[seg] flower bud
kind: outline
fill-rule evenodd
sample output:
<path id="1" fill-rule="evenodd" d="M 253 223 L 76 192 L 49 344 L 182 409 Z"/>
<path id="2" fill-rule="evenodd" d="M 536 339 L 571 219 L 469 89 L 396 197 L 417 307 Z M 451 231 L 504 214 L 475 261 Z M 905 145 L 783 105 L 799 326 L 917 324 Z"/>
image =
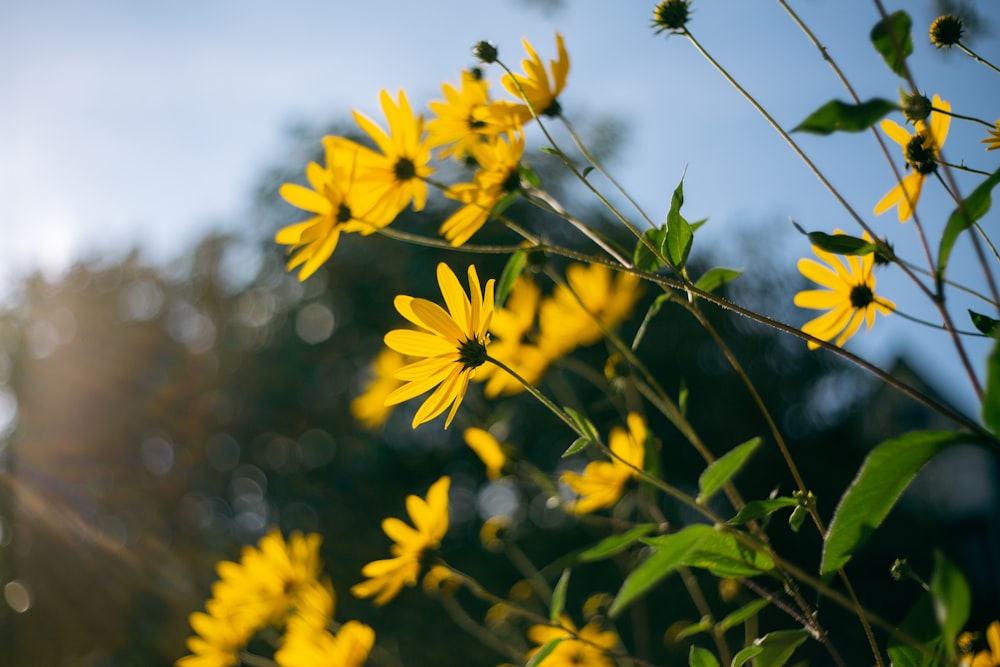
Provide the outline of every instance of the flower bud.
<path id="1" fill-rule="evenodd" d="M 950 15 L 944 15 L 935 19 L 931 25 L 929 33 L 931 42 L 938 48 L 949 47 L 960 42 L 963 32 L 962 20 L 957 17 Z"/>
<path id="2" fill-rule="evenodd" d="M 683 31 L 690 16 L 689 5 L 690 7 L 690 0 L 664 0 L 658 4 L 654 10 L 654 16 L 653 25 L 656 29 L 657 34 L 666 30 L 673 32 L 679 32 Z"/>
<path id="3" fill-rule="evenodd" d="M 498 55 L 498 48 L 494 45 L 486 41 L 479 41 L 473 48 L 473 55 L 482 62 L 486 64 L 490 64 L 496 62 Z"/>
<path id="4" fill-rule="evenodd" d="M 918 94 L 911 95 L 903 93 L 901 97 L 901 105 L 904 116 L 910 122 L 924 121 L 929 115 L 932 109 L 932 103 L 926 96 Z"/>

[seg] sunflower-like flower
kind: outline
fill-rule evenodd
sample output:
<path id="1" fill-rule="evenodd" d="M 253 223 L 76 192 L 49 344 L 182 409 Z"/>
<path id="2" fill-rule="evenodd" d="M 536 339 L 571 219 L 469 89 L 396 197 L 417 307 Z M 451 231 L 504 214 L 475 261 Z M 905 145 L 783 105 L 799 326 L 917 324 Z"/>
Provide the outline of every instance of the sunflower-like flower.
<path id="1" fill-rule="evenodd" d="M 963 667 L 1000 667 L 1000 621 L 993 621 L 986 630 L 986 648 L 977 652 L 974 648 L 978 634 L 964 633 L 958 638 L 959 652 L 962 659 L 959 664 Z"/>
<path id="2" fill-rule="evenodd" d="M 794 298 L 794 304 L 800 307 L 828 311 L 805 324 L 801 330 L 823 340 L 830 341 L 836 337 L 835 344 L 839 346 L 856 333 L 864 322 L 869 330 L 873 326 L 876 312 L 888 316 L 895 308 L 894 303 L 876 295 L 873 269 L 875 258 L 873 253 L 862 256 L 847 256 L 843 259 L 814 245 L 813 252 L 825 265 L 809 258 L 799 259 L 798 269 L 807 278 L 826 289 L 801 290 Z M 816 349 L 820 345 L 809 340 L 808 349 Z M 872 238 L 865 232 L 864 239 L 870 242 Z M 843 234 L 839 229 L 834 234 Z"/>
<path id="3" fill-rule="evenodd" d="M 981 142 L 987 145 L 986 151 L 1000 149 L 1000 118 L 995 123 L 994 128 L 987 130 L 988 135 L 987 138 L 981 140 Z"/>
<path id="4" fill-rule="evenodd" d="M 375 634 L 372 628 L 357 621 L 349 621 L 343 624 L 335 635 L 324 627 L 317 628 L 301 621 L 295 622 L 290 620 L 288 629 L 274 658 L 279 667 L 363 667 L 374 644 Z"/>
<path id="5" fill-rule="evenodd" d="M 462 436 L 466 443 L 475 453 L 487 468 L 487 477 L 492 480 L 498 479 L 502 474 L 502 470 L 506 462 L 506 457 L 498 440 L 486 430 L 474 427 L 466 428 Z"/>
<path id="6" fill-rule="evenodd" d="M 474 265 L 468 267 L 470 291 L 468 297 L 453 271 L 444 262 L 437 266 L 437 278 L 447 309 L 427 300 L 400 295 L 394 301 L 396 310 L 421 330 L 399 329 L 388 332 L 384 339 L 387 346 L 399 352 L 420 359 L 396 371 L 396 377 L 407 382 L 384 399 L 386 405 L 394 405 L 435 389 L 417 411 L 412 423 L 413 427 L 433 419 L 451 406 L 444 428 L 449 426 L 465 395 L 470 378 L 487 359 L 488 332 L 494 308 L 494 279 L 488 280 L 483 292 Z"/>
<path id="7" fill-rule="evenodd" d="M 233 622 L 228 611 L 215 600 L 208 600 L 205 612 L 193 612 L 189 617 L 189 622 L 194 634 L 185 641 L 190 654 L 176 661 L 176 667 L 232 667 L 240 664 L 240 652 L 253 634 L 253 630 L 245 626 Z"/>
<path id="8" fill-rule="evenodd" d="M 936 171 L 940 150 L 947 136 L 950 124 L 950 103 L 935 95 L 932 101 L 933 108 L 927 121 L 919 121 L 915 123 L 915 134 L 911 135 L 906 129 L 889 119 L 883 120 L 880 125 L 883 131 L 898 144 L 902 147 L 907 166 L 911 171 L 900 180 L 875 206 L 874 213 L 880 215 L 894 206 L 898 206 L 898 218 L 900 222 L 905 222 L 911 218 L 927 176 Z"/>
<path id="9" fill-rule="evenodd" d="M 543 63 L 529 42 L 523 38 L 522 43 L 529 57 L 522 61 L 523 74 L 506 74 L 501 81 L 507 90 L 518 99 L 527 102 L 516 106 L 518 117 L 522 123 L 529 121 L 535 114 L 555 117 L 560 114 L 561 108 L 557 99 L 565 87 L 570 65 L 569 59 L 562 36 L 557 31 L 556 40 L 558 59 L 549 62 L 552 77 L 551 81 Z"/>
<path id="10" fill-rule="evenodd" d="M 490 144 L 479 144 L 473 153 L 480 165 L 472 182 L 455 184 L 446 190 L 445 195 L 465 204 L 442 223 L 439 233 L 454 246 L 461 246 L 484 225 L 497 205 L 505 196 L 520 189 L 519 163 L 524 151 L 524 140 L 522 135 L 512 135 L 506 140 L 499 138 Z"/>
<path id="11" fill-rule="evenodd" d="M 488 84 L 479 69 L 462 71 L 460 87 L 456 88 L 448 83 L 443 84 L 442 89 L 445 99 L 430 102 L 429 106 L 434 116 L 427 121 L 428 145 L 432 147 L 441 147 L 438 153 L 439 158 L 453 157 L 461 160 L 473 156 L 482 143 L 491 143 L 499 135 L 511 128 L 511 122 L 517 122 L 512 112 L 513 105 L 508 102 L 490 102 Z"/>
<path id="12" fill-rule="evenodd" d="M 415 495 L 407 496 L 406 505 L 413 527 L 394 517 L 386 518 L 382 523 L 383 532 L 394 541 L 390 551 L 394 557 L 370 562 L 364 566 L 361 572 L 368 579 L 352 587 L 351 591 L 356 597 L 363 598 L 374 597 L 374 605 L 381 606 L 395 598 L 404 586 L 412 586 L 416 584 L 421 567 L 421 561 L 429 551 L 438 548 L 449 526 L 448 503 L 449 477 L 444 476 L 430 486 L 425 500 Z"/>
<path id="13" fill-rule="evenodd" d="M 641 416 L 636 413 L 630 413 L 627 417 L 628 431 L 619 427 L 613 428 L 609 436 L 611 452 L 616 456 L 610 461 L 593 461 L 587 464 L 582 474 L 566 471 L 561 476 L 561 480 L 581 497 L 571 505 L 574 513 L 583 514 L 613 506 L 622 496 L 627 482 L 639 475 L 635 468 L 641 470 L 644 464 L 647 430 L 645 422 Z"/>
<path id="14" fill-rule="evenodd" d="M 546 658 L 539 663 L 539 667 L 613 667 L 616 663 L 609 653 L 618 645 L 618 638 L 615 632 L 601 630 L 600 625 L 595 622 L 587 623 L 578 633 L 572 622 L 563 616 L 559 626 L 538 624 L 528 630 L 528 638 L 538 646 L 527 653 L 529 658 L 535 654 L 546 644 L 557 639 L 564 638 Z"/>
<path id="15" fill-rule="evenodd" d="M 372 376 L 365 386 L 364 392 L 351 401 L 350 410 L 352 415 L 370 429 L 377 429 L 383 424 L 393 409 L 385 403 L 385 398 L 401 385 L 402 381 L 396 378 L 394 374 L 406 364 L 405 356 L 389 348 L 383 348 L 372 362 Z"/>
<path id="16" fill-rule="evenodd" d="M 290 271 L 300 266 L 299 281 L 304 280 L 314 273 L 334 252 L 342 232 L 352 232 L 368 235 L 391 222 L 396 213 L 389 214 L 373 195 L 371 187 L 356 180 L 360 156 L 371 152 L 350 141 L 337 137 L 325 137 L 324 141 L 326 167 L 311 161 L 306 167 L 306 178 L 312 189 L 293 183 L 283 184 L 279 190 L 282 197 L 292 205 L 314 214 L 312 218 L 283 228 L 276 233 L 276 243 L 289 246 L 290 259 L 286 267 Z"/>
<path id="17" fill-rule="evenodd" d="M 383 89 L 380 94 L 380 103 L 387 120 L 389 129 L 388 134 L 378 125 L 366 116 L 355 110 L 353 115 L 360 128 L 369 135 L 381 153 L 362 147 L 359 151 L 359 167 L 356 178 L 363 187 L 371 188 L 369 193 L 379 204 L 372 214 L 376 219 L 388 216 L 390 220 L 412 203 L 414 210 L 421 211 L 426 202 L 427 192 L 426 180 L 435 170 L 430 166 L 431 150 L 425 137 L 423 115 L 415 115 L 404 91 L 399 91 L 398 102 L 394 101 L 389 93 Z"/>

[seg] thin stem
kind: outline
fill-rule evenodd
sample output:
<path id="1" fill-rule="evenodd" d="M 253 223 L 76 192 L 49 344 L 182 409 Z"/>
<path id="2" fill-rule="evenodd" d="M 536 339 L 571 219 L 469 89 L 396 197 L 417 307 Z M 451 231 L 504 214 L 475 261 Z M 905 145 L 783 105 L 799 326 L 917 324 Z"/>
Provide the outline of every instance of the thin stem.
<path id="1" fill-rule="evenodd" d="M 1000 69 L 974 52 L 961 42 L 956 42 L 956 46 L 973 59 L 988 67 L 994 71 L 1000 74 Z"/>
<path id="2" fill-rule="evenodd" d="M 558 417 L 579 436 L 584 438 L 591 439 L 591 436 L 584 432 L 581 427 L 550 399 L 542 393 L 531 383 L 526 380 L 515 371 L 501 361 L 490 356 L 486 356 L 486 361 L 493 364 L 510 375 L 523 386 L 533 396 Z"/>
<path id="3" fill-rule="evenodd" d="M 921 325 L 940 330 L 947 331 L 947 328 L 942 325 L 921 319 L 907 314 L 898 310 L 893 310 L 894 314 L 913 322 Z M 978 331 L 962 331 L 960 330 L 955 333 L 962 335 L 978 337 L 990 337 Z"/>
<path id="4" fill-rule="evenodd" d="M 991 176 L 992 174 L 988 172 L 963 165 L 941 161 L 938 163 L 948 167 L 954 169 L 985 176 Z"/>
<path id="5" fill-rule="evenodd" d="M 978 118 L 956 113 L 951 111 L 937 108 L 932 106 L 930 110 L 964 120 L 974 122 L 985 126 L 991 129 L 995 126 L 994 125 Z"/>
<path id="6" fill-rule="evenodd" d="M 473 619 L 453 596 L 448 595 L 440 597 L 442 606 L 457 626 L 481 643 L 491 648 L 499 654 L 517 662 L 522 662 L 524 658 L 522 653 L 498 637 Z"/>
<path id="7" fill-rule="evenodd" d="M 723 633 L 717 625 L 712 611 L 701 589 L 697 579 L 688 567 L 682 566 L 677 569 L 682 581 L 698 611 L 702 618 L 708 620 L 711 625 L 713 638 L 722 664 L 729 664 L 731 660 L 731 655 Z"/>
<path id="8" fill-rule="evenodd" d="M 1000 304 L 992 300 L 987 296 L 980 293 L 970 288 L 945 278 L 942 282 L 952 288 L 984 301 L 992 306 L 1000 308 Z M 931 278 L 936 277 L 930 272 L 913 264 L 907 263 L 907 266 L 914 271 Z M 898 260 L 905 263 L 905 260 Z"/>

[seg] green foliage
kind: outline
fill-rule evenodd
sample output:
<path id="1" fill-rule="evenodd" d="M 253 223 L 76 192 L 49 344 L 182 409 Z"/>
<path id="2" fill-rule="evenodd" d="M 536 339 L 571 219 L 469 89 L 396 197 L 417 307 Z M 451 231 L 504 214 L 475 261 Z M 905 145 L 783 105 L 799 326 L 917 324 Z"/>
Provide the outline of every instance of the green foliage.
<path id="1" fill-rule="evenodd" d="M 702 274 L 695 284 L 696 287 L 706 292 L 711 292 L 723 285 L 734 280 L 742 274 L 742 270 L 720 267 L 715 267 Z"/>
<path id="2" fill-rule="evenodd" d="M 679 212 L 684 200 L 683 191 L 683 177 L 672 195 L 670 208 L 668 212 L 666 224 L 666 236 L 663 247 L 664 254 L 674 267 L 681 271 L 685 266 L 693 241 L 693 231 L 690 225 Z"/>
<path id="3" fill-rule="evenodd" d="M 542 664 L 549 655 L 555 650 L 558 645 L 569 637 L 563 636 L 551 640 L 541 647 L 539 651 L 533 655 L 531 659 L 525 664 L 525 667 L 537 667 Z"/>
<path id="4" fill-rule="evenodd" d="M 506 263 L 496 286 L 495 299 L 495 303 L 497 307 L 502 307 L 505 303 L 510 291 L 517 279 L 521 274 L 527 262 L 527 253 L 523 250 L 518 250 L 512 254 Z"/>
<path id="5" fill-rule="evenodd" d="M 878 247 L 875 243 L 859 238 L 844 234 L 827 234 L 823 232 L 816 231 L 806 233 L 811 243 L 822 250 L 839 255 L 854 255 L 863 256 L 876 251 Z"/>
<path id="6" fill-rule="evenodd" d="M 565 607 L 566 595 L 570 577 L 571 570 L 567 568 L 563 572 L 558 581 L 554 589 L 549 610 L 549 620 L 554 623 L 558 622 L 564 611 Z"/>
<path id="7" fill-rule="evenodd" d="M 967 439 L 959 433 L 944 431 L 921 431 L 909 433 L 882 443 L 870 452 L 854 480 L 841 499 L 830 525 L 824 545 L 820 571 L 825 577 L 843 567 L 882 523 L 902 493 L 919 470 L 932 458 L 945 449 Z"/>
<path id="8" fill-rule="evenodd" d="M 729 520 L 728 524 L 737 525 L 764 518 L 778 510 L 787 507 L 796 507 L 800 502 L 794 498 L 788 497 L 778 497 L 773 499 L 750 501 L 738 512 L 736 516 Z"/>
<path id="9" fill-rule="evenodd" d="M 760 445 L 762 441 L 760 437 L 756 437 L 734 448 L 708 466 L 699 478 L 699 493 L 696 499 L 698 503 L 704 504 L 730 480 L 743 466 Z"/>
<path id="10" fill-rule="evenodd" d="M 633 263 L 638 270 L 650 272 L 654 272 L 663 266 L 664 264 L 649 248 L 641 239 L 636 244 L 633 254 Z M 665 223 L 662 227 L 647 230 L 643 233 L 643 237 L 648 244 L 662 253 L 662 249 L 665 243 L 667 234 L 667 227 Z"/>
<path id="11" fill-rule="evenodd" d="M 998 329 L 999 321 L 983 314 L 970 310 L 968 310 L 973 325 L 982 333 L 988 336 L 996 338 L 1000 335 L 1000 329 Z"/>
<path id="12" fill-rule="evenodd" d="M 935 618 L 941 630 L 942 639 L 950 658 L 954 658 L 957 637 L 968 621 L 971 604 L 971 593 L 967 580 L 959 568 L 939 551 L 934 552 L 934 569 L 930 584 L 931 593 L 933 600 Z"/>
<path id="13" fill-rule="evenodd" d="M 912 20 L 905 11 L 899 10 L 880 21 L 873 27 L 870 36 L 872 42 L 877 51 L 881 54 L 887 65 L 897 74 L 901 76 L 905 74 L 906 60 L 913 51 L 913 43 L 911 35 Z"/>
<path id="14" fill-rule="evenodd" d="M 771 603 L 765 598 L 758 598 L 744 605 L 738 609 L 724 617 L 718 624 L 720 630 L 725 632 L 754 617 L 764 608 Z"/>
<path id="15" fill-rule="evenodd" d="M 810 635 L 804 630 L 785 630 L 773 632 L 755 640 L 753 644 L 743 649 L 735 655 L 731 667 L 740 667 L 753 659 L 758 667 L 782 667 L 791 657 L 794 652 Z"/>
<path id="16" fill-rule="evenodd" d="M 696 646 L 692 646 L 689 653 L 689 667 L 719 667 L 719 663 L 716 657 L 709 650 Z"/>
<path id="17" fill-rule="evenodd" d="M 980 183 L 974 190 L 951 214 L 941 238 L 938 256 L 938 280 L 943 281 L 950 255 L 958 236 L 986 214 L 990 210 L 992 203 L 991 193 L 993 189 L 1000 181 L 1000 168 Z"/>
<path id="18" fill-rule="evenodd" d="M 991 429 L 994 434 L 1000 434 L 1000 341 L 994 346 L 987 363 L 987 380 L 983 400 L 982 413 L 985 424 Z"/>
<path id="19" fill-rule="evenodd" d="M 870 128 L 879 120 L 891 112 L 899 109 L 898 105 L 890 101 L 879 98 L 874 98 L 860 104 L 849 104 L 837 100 L 833 100 L 825 104 L 811 114 L 792 130 L 823 135 L 827 135 L 837 131 L 859 132 Z"/>
<path id="20" fill-rule="evenodd" d="M 647 535 L 656 530 L 657 526 L 654 524 L 646 523 L 638 525 L 623 533 L 612 535 L 602 540 L 597 544 L 577 554 L 577 561 L 588 562 L 600 560 L 614 556 Z"/>

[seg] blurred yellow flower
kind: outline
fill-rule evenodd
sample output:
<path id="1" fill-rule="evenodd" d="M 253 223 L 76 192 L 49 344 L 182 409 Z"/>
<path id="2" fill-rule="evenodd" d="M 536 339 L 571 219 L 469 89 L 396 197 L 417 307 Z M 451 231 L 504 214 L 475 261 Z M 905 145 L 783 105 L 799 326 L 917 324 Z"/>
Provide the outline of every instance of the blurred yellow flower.
<path id="1" fill-rule="evenodd" d="M 987 131 L 988 135 L 987 138 L 981 140 L 981 142 L 987 145 L 986 151 L 1000 149 L 1000 118 L 995 123 L 995 127 Z"/>
<path id="2" fill-rule="evenodd" d="M 401 354 L 389 348 L 382 348 L 372 363 L 372 378 L 367 382 L 363 393 L 352 400 L 350 407 L 351 414 L 369 429 L 376 429 L 380 427 L 392 411 L 391 407 L 385 404 L 385 398 L 401 385 L 402 381 L 396 378 L 394 374 L 406 364 L 405 357 Z"/>
<path id="3" fill-rule="evenodd" d="M 509 194 L 518 191 L 520 184 L 518 166 L 524 150 L 524 140 L 522 134 L 511 135 L 506 139 L 498 138 L 492 143 L 479 145 L 473 153 L 480 165 L 471 182 L 455 184 L 445 191 L 445 196 L 465 204 L 441 224 L 439 232 L 453 246 L 462 246 L 477 231 L 482 227 L 489 218 L 497 204 Z"/>
<path id="4" fill-rule="evenodd" d="M 946 113 L 951 111 L 950 103 L 941 99 L 939 95 L 935 95 L 932 100 L 933 109 L 927 121 L 916 121 L 915 126 L 915 134 L 910 135 L 908 131 L 894 121 L 886 119 L 879 124 L 885 133 L 902 147 L 907 166 L 912 171 L 903 177 L 875 206 L 874 213 L 880 215 L 894 206 L 898 207 L 898 218 L 900 222 L 905 222 L 911 218 L 927 176 L 937 170 L 940 149 L 946 139 L 950 124 L 950 116 Z"/>
<path id="5" fill-rule="evenodd" d="M 303 623 L 291 623 L 274 658 L 279 667 L 363 667 L 374 644 L 375 633 L 368 625 L 355 621 L 349 621 L 342 625 L 335 635 L 324 628 L 315 628 Z"/>
<path id="6" fill-rule="evenodd" d="M 512 104 L 507 102 L 491 102 L 489 98 L 489 87 L 480 69 L 462 71 L 459 89 L 447 83 L 443 84 L 442 89 L 445 99 L 430 102 L 429 107 L 433 115 L 427 122 L 428 146 L 439 147 L 438 156 L 443 159 L 450 157 L 461 159 L 474 156 L 480 145 L 491 143 L 500 134 L 512 129 L 511 121 L 517 119 L 513 115 Z"/>
<path id="7" fill-rule="evenodd" d="M 384 399 L 386 405 L 394 405 L 415 397 L 435 388 L 417 411 L 412 423 L 413 427 L 433 419 L 451 406 L 444 428 L 449 426 L 463 399 L 474 371 L 487 360 L 488 331 L 494 307 L 494 279 L 488 280 L 483 292 L 474 265 L 468 267 L 470 292 L 467 296 L 453 271 L 444 262 L 437 266 L 437 278 L 448 311 L 430 301 L 403 295 L 397 296 L 394 303 L 399 313 L 422 330 L 399 329 L 388 332 L 385 337 L 385 345 L 401 353 L 421 359 L 398 370 L 395 377 L 407 382 Z"/>
<path id="8" fill-rule="evenodd" d="M 521 41 L 529 57 L 522 61 L 523 74 L 505 74 L 502 80 L 504 87 L 519 100 L 525 100 L 526 104 L 515 105 L 520 122 L 525 123 L 533 118 L 532 108 L 537 115 L 558 116 L 561 111 L 557 98 L 564 89 L 570 66 L 569 58 L 561 34 L 556 32 L 556 42 L 558 59 L 549 62 L 552 77 L 551 82 L 544 65 L 532 46 L 526 39 Z"/>
<path id="9" fill-rule="evenodd" d="M 546 658 L 540 663 L 538 667 L 614 667 L 615 662 L 609 654 L 618 644 L 617 634 L 611 631 L 602 631 L 596 622 L 587 623 L 577 634 L 574 624 L 564 617 L 561 621 L 561 626 L 535 625 L 528 630 L 528 638 L 538 646 L 527 653 L 529 659 L 547 643 L 560 638 L 564 638 Z"/>
<path id="10" fill-rule="evenodd" d="M 610 448 L 615 457 L 610 461 L 593 461 L 587 464 L 582 474 L 571 471 L 562 472 L 561 481 L 567 484 L 580 497 L 570 506 L 575 513 L 582 514 L 613 506 L 622 497 L 626 483 L 639 475 L 635 468 L 643 470 L 647 429 L 644 419 L 636 413 L 630 413 L 627 417 L 628 431 L 619 427 L 613 428 L 610 434 Z"/>
<path id="11" fill-rule="evenodd" d="M 856 333 L 864 322 L 869 330 L 872 326 L 877 312 L 887 316 L 896 308 L 894 303 L 875 294 L 875 279 L 872 271 L 875 259 L 873 252 L 863 256 L 850 255 L 843 258 L 813 246 L 813 251 L 826 265 L 807 258 L 799 259 L 798 269 L 806 277 L 826 289 L 803 290 L 796 294 L 793 302 L 799 307 L 829 311 L 804 324 L 802 331 L 829 342 L 836 337 L 835 344 L 839 346 Z M 820 345 L 809 340 L 808 349 L 816 349 Z M 871 238 L 866 232 L 863 239 L 871 242 Z M 843 234 L 839 229 L 834 234 Z"/>
<path id="12" fill-rule="evenodd" d="M 406 500 L 407 511 L 413 523 L 412 527 L 393 516 L 382 521 L 383 532 L 395 542 L 390 549 L 393 558 L 369 562 L 362 568 L 362 575 L 369 579 L 351 587 L 351 593 L 360 598 L 375 597 L 373 604 L 380 606 L 390 601 L 406 586 L 412 586 L 416 584 L 421 566 L 421 561 L 427 552 L 438 547 L 447 531 L 449 523 L 448 504 L 449 477 L 444 476 L 430 486 L 425 500 L 415 495 L 408 496 Z"/>
<path id="13" fill-rule="evenodd" d="M 488 478 L 492 480 L 498 479 L 502 474 L 502 469 L 506 462 L 506 457 L 499 442 L 486 430 L 474 427 L 465 429 L 463 436 L 466 443 L 476 454 L 486 467 Z"/>
<path id="14" fill-rule="evenodd" d="M 183 657 L 176 661 L 176 667 L 227 667 L 240 665 L 240 652 L 251 637 L 254 631 L 246 626 L 232 622 L 227 611 L 217 601 L 209 600 L 206 604 L 206 612 L 195 612 L 189 615 L 189 623 L 195 634 L 187 639 L 186 645 L 191 654 Z"/>
<path id="15" fill-rule="evenodd" d="M 988 650 L 983 650 L 972 655 L 971 651 L 967 652 L 963 651 L 965 654 L 960 664 L 964 667 L 1000 667 L 1000 621 L 994 621 L 988 627 L 986 631 L 986 641 L 988 646 Z M 961 648 L 963 638 L 959 638 L 959 643 Z M 971 644 L 967 640 L 965 644 Z"/>

